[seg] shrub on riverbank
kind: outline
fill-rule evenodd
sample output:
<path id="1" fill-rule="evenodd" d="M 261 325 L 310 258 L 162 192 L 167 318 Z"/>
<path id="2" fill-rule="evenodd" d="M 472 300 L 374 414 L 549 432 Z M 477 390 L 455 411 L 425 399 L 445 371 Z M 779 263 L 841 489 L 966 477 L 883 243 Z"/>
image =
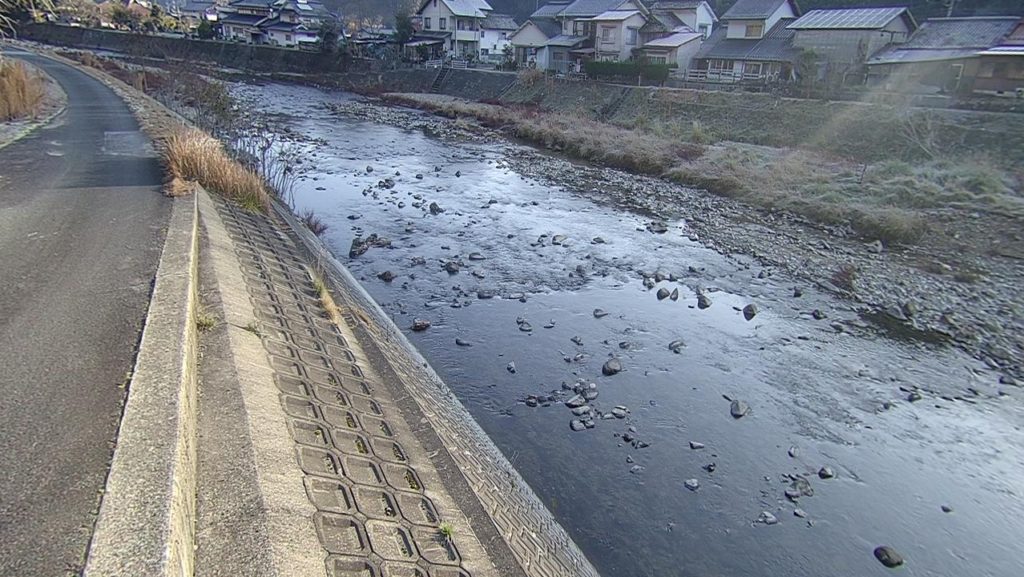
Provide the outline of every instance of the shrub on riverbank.
<path id="1" fill-rule="evenodd" d="M 39 75 L 30 73 L 21 62 L 0 62 L 0 120 L 7 121 L 28 117 L 34 117 L 40 110 L 45 92 L 43 80 Z"/>
<path id="2" fill-rule="evenodd" d="M 184 128 L 169 135 L 165 140 L 164 158 L 172 180 L 170 190 L 187 188 L 186 182 L 197 182 L 208 190 L 222 195 L 239 203 L 246 208 L 266 212 L 270 206 L 270 196 L 263 179 L 258 173 L 243 166 L 228 155 L 219 141 L 198 129 Z"/>

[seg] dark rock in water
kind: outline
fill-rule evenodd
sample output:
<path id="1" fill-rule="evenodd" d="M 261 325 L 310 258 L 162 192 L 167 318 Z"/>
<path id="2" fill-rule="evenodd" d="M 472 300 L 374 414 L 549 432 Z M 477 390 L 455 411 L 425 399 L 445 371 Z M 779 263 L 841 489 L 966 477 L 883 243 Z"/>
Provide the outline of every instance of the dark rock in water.
<path id="1" fill-rule="evenodd" d="M 459 272 L 460 266 L 458 262 L 453 260 L 448 260 L 444 265 L 444 270 L 451 274 L 455 274 Z"/>
<path id="2" fill-rule="evenodd" d="M 749 411 L 749 405 L 745 402 L 741 400 L 733 400 L 730 405 L 730 413 L 736 420 L 746 415 Z"/>
<path id="3" fill-rule="evenodd" d="M 595 388 L 585 390 L 581 393 L 587 401 L 591 401 L 595 400 L 599 395 L 599 391 Z"/>
<path id="4" fill-rule="evenodd" d="M 373 171 L 373 167 L 371 166 L 367 166 L 365 170 L 366 170 L 367 173 L 372 173 Z"/>
<path id="5" fill-rule="evenodd" d="M 824 466 L 819 470 L 818 474 L 819 478 L 824 479 L 830 479 L 835 477 L 835 473 L 833 469 L 828 466 Z"/>
<path id="6" fill-rule="evenodd" d="M 461 177 L 461 171 L 456 170 L 455 175 L 457 177 Z"/>
<path id="7" fill-rule="evenodd" d="M 517 371 L 515 363 L 514 362 L 509 362 L 506 366 L 507 371 L 513 374 L 515 374 Z"/>
<path id="8" fill-rule="evenodd" d="M 675 301 L 677 301 L 679 296 L 679 292 L 678 288 L 675 288 L 671 293 L 669 296 L 670 300 Z"/>
<path id="9" fill-rule="evenodd" d="M 800 518 L 806 518 L 807 514 L 804 510 L 799 508 L 795 508 L 793 512 L 795 516 L 799 517 Z"/>
<path id="10" fill-rule="evenodd" d="M 643 281 L 644 288 L 651 289 L 657 284 L 653 278 L 649 277 L 645 277 Z"/>
<path id="11" fill-rule="evenodd" d="M 793 292 L 793 297 L 795 298 L 799 298 L 803 296 L 803 292 L 802 288 L 798 287 L 794 287 Z"/>
<path id="12" fill-rule="evenodd" d="M 421 319 L 414 319 L 411 329 L 418 332 L 423 331 L 429 328 L 431 324 L 429 320 Z"/>
<path id="13" fill-rule="evenodd" d="M 411 262 L 413 266 L 425 265 L 426 264 L 426 260 L 425 258 L 420 256 L 415 256 L 417 257 L 412 257 Z"/>
<path id="14" fill-rule="evenodd" d="M 697 304 L 698 308 L 702 309 L 706 309 L 710 307 L 712 303 L 711 299 L 704 294 L 700 294 L 697 298 Z"/>
<path id="15" fill-rule="evenodd" d="M 519 325 L 519 330 L 523 332 L 532 332 L 532 327 L 529 322 L 524 322 Z"/>
<path id="16" fill-rule="evenodd" d="M 788 450 L 788 455 L 792 458 L 797 458 L 799 454 L 799 450 L 796 446 L 791 446 Z"/>
<path id="17" fill-rule="evenodd" d="M 885 567 L 892 568 L 898 567 L 904 564 L 904 560 L 900 554 L 892 548 L 888 546 L 880 546 L 874 549 L 874 555 Z"/>
<path id="18" fill-rule="evenodd" d="M 663 287 L 658 290 L 656 295 L 658 300 L 664 300 L 670 296 L 670 291 Z"/>
<path id="19" fill-rule="evenodd" d="M 668 344 L 668 348 L 672 353 L 680 354 L 682 348 L 685 347 L 685 342 L 681 339 L 677 339 Z"/>
<path id="20" fill-rule="evenodd" d="M 592 244 L 605 244 L 606 241 L 603 238 L 599 237 L 595 237 L 591 240 Z"/>
<path id="21" fill-rule="evenodd" d="M 705 446 L 704 444 L 696 441 L 691 441 L 690 440 L 689 445 L 692 450 L 699 450 L 704 448 Z"/>
<path id="22" fill-rule="evenodd" d="M 388 238 L 380 237 L 375 232 L 364 239 L 360 237 L 354 238 L 351 244 L 349 254 L 350 258 L 354 258 L 365 253 L 370 247 L 387 247 L 391 245 L 391 241 Z"/>
<path id="23" fill-rule="evenodd" d="M 816 320 L 822 320 L 828 317 L 827 316 L 827 315 L 818 309 L 814 309 L 812 312 L 812 317 Z"/>
<path id="24" fill-rule="evenodd" d="M 482 300 L 494 298 L 497 294 L 491 290 L 482 289 L 477 292 L 477 297 Z"/>
<path id="25" fill-rule="evenodd" d="M 552 245 L 562 245 L 567 239 L 566 235 L 557 234 L 552 237 L 551 241 Z"/>
<path id="26" fill-rule="evenodd" d="M 615 418 L 620 419 L 624 419 L 626 416 L 626 408 L 621 406 L 617 406 L 612 409 L 611 413 Z"/>
<path id="27" fill-rule="evenodd" d="M 352 214 L 347 216 L 347 219 L 352 220 L 357 220 L 362 217 L 360 216 L 362 215 Z"/>
<path id="28" fill-rule="evenodd" d="M 705 471 L 709 473 L 713 473 L 717 468 L 717 467 L 716 463 L 712 462 L 712 463 L 707 464 L 702 467 Z"/>
<path id="29" fill-rule="evenodd" d="M 630 472 L 634 474 L 638 474 L 644 470 L 644 467 L 639 465 L 633 465 L 635 466 L 631 467 Z"/>
<path id="30" fill-rule="evenodd" d="M 745 319 L 749 321 L 755 317 L 758 312 L 758 307 L 752 303 L 745 306 L 742 311 Z"/>
<path id="31" fill-rule="evenodd" d="M 620 361 L 616 358 L 612 358 L 605 362 L 602 368 L 602 372 L 605 376 L 609 376 L 614 375 L 618 373 L 622 370 L 622 366 Z"/>
<path id="32" fill-rule="evenodd" d="M 919 391 L 913 391 L 908 395 L 907 400 L 912 403 L 919 401 L 923 399 L 923 397 Z"/>
<path id="33" fill-rule="evenodd" d="M 944 513 L 949 513 L 953 512 L 953 508 L 947 505 L 943 505 L 942 504 L 941 509 Z"/>
<path id="34" fill-rule="evenodd" d="M 423 174 L 419 173 L 418 172 L 415 176 L 416 179 L 421 180 L 423 179 Z"/>
<path id="35" fill-rule="evenodd" d="M 578 394 L 565 401 L 565 405 L 570 408 L 575 408 L 580 407 L 586 404 L 586 399 L 582 395 Z"/>
<path id="36" fill-rule="evenodd" d="M 474 252 L 469 254 L 468 259 L 471 261 L 480 261 L 485 260 L 485 258 L 481 253 L 477 252 Z"/>
<path id="37" fill-rule="evenodd" d="M 391 282 L 397 277 L 392 271 L 388 270 L 380 273 L 377 276 L 379 279 L 385 282 Z"/>
<path id="38" fill-rule="evenodd" d="M 570 421 L 570 427 L 572 431 L 580 431 L 586 428 L 582 420 L 575 419 Z"/>
<path id="39" fill-rule="evenodd" d="M 436 202 L 431 202 L 429 206 L 429 210 L 431 214 L 436 215 L 443 213 L 444 209 L 439 206 Z"/>
<path id="40" fill-rule="evenodd" d="M 786 498 L 792 501 L 796 502 L 801 496 L 800 491 L 790 488 L 785 490 L 784 494 Z"/>
<path id="41" fill-rule="evenodd" d="M 549 329 L 553 328 L 557 325 L 556 324 L 554 320 L 550 320 L 550 321 L 544 324 L 542 328 Z"/>
<path id="42" fill-rule="evenodd" d="M 573 336 L 570 340 L 575 344 L 578 346 L 582 346 L 583 344 L 582 338 L 579 336 Z"/>
<path id="43" fill-rule="evenodd" d="M 684 486 L 691 491 L 697 491 L 700 485 L 698 480 L 694 478 L 684 480 Z"/>
<path id="44" fill-rule="evenodd" d="M 773 525 L 778 523 L 778 519 L 771 513 L 767 511 L 763 511 L 758 517 L 756 521 L 757 523 L 761 523 L 767 525 Z"/>
<path id="45" fill-rule="evenodd" d="M 664 281 L 667 278 L 665 274 L 661 271 L 657 271 L 654 276 L 654 280 L 659 283 Z"/>
<path id="46" fill-rule="evenodd" d="M 608 315 L 610 313 L 608 313 L 602 309 L 598 308 L 593 310 L 593 316 L 596 318 L 601 318 Z"/>
<path id="47" fill-rule="evenodd" d="M 461 338 L 457 338 L 456 337 L 455 342 L 458 346 L 467 347 L 471 347 L 472 343 L 468 341 Z"/>
<path id="48" fill-rule="evenodd" d="M 525 398 L 524 403 L 529 407 L 536 407 L 539 405 L 539 401 L 536 397 L 532 396 Z"/>
<path id="49" fill-rule="evenodd" d="M 667 223 L 660 221 L 653 221 L 646 226 L 646 229 L 653 233 L 660 234 L 666 233 L 668 229 Z"/>

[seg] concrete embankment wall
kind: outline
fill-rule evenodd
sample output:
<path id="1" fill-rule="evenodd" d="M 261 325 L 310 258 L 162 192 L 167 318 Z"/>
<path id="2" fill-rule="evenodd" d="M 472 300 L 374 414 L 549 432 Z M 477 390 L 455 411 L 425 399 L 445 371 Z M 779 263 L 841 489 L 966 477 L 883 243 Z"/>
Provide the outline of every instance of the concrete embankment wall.
<path id="1" fill-rule="evenodd" d="M 311 73 L 340 72 L 351 68 L 350 63 L 336 55 L 267 46 L 144 35 L 108 30 L 42 24 L 22 27 L 19 31 L 21 38 L 59 46 L 118 52 L 134 56 L 193 62 L 209 62 L 228 67 L 259 72 L 278 72 Z"/>

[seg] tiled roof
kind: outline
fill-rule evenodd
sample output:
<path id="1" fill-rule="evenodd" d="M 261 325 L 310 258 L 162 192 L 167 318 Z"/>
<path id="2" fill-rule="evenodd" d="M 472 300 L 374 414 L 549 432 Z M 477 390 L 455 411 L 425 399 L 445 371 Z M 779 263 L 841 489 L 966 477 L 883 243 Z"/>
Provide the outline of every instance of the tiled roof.
<path id="1" fill-rule="evenodd" d="M 504 14 L 496 14 L 490 13 L 480 25 L 481 28 L 492 30 L 515 30 L 519 27 L 512 16 Z"/>
<path id="2" fill-rule="evenodd" d="M 1020 21 L 1020 17 L 974 17 L 970 18 L 938 18 L 925 21 L 905 44 L 888 47 L 869 59 L 868 64 L 891 64 L 948 60 L 972 57 L 979 52 L 999 45 L 1013 31 Z"/>
<path id="3" fill-rule="evenodd" d="M 878 29 L 883 28 L 896 18 L 908 11 L 906 7 L 890 7 L 888 8 L 869 8 L 829 9 L 813 10 L 806 13 L 789 26 L 792 29 Z"/>
<path id="4" fill-rule="evenodd" d="M 269 9 L 273 0 L 235 0 L 229 3 L 229 6 L 239 8 L 265 8 Z"/>
<path id="5" fill-rule="evenodd" d="M 694 9 L 700 5 L 704 0 L 657 0 L 655 1 L 645 3 L 650 10 L 683 10 Z"/>
<path id="6" fill-rule="evenodd" d="M 575 0 L 564 9 L 560 14 L 561 16 L 576 17 L 592 17 L 602 13 L 613 9 L 623 2 L 623 0 Z"/>
<path id="7" fill-rule="evenodd" d="M 584 42 L 588 38 L 561 34 L 552 38 L 547 42 L 546 46 L 569 47 L 574 47 Z"/>
<path id="8" fill-rule="evenodd" d="M 549 2 L 539 7 L 530 17 L 531 19 L 540 18 L 553 18 L 565 9 L 571 2 L 567 0 L 555 2 Z"/>
<path id="9" fill-rule="evenodd" d="M 675 33 L 666 37 L 652 40 L 644 44 L 643 48 L 657 48 L 666 49 L 675 48 L 692 41 L 702 38 L 703 34 L 692 32 L 683 32 Z"/>
<path id="10" fill-rule="evenodd" d="M 562 27 L 558 22 L 548 19 L 530 19 L 548 38 L 552 38 L 561 34 Z"/>
<path id="11" fill-rule="evenodd" d="M 796 19 L 782 19 L 774 26 L 760 39 L 732 39 L 726 38 L 727 25 L 718 27 L 713 32 L 711 36 L 698 51 L 695 58 L 704 59 L 739 60 L 789 62 L 794 61 L 800 52 L 791 45 L 795 31 L 785 28 Z"/>
<path id="12" fill-rule="evenodd" d="M 783 4 L 789 0 L 738 0 L 727 12 L 720 17 L 724 20 L 733 19 L 764 19 L 769 17 Z"/>
<path id="13" fill-rule="evenodd" d="M 226 24 L 244 26 L 254 26 L 259 22 L 265 18 L 265 16 L 258 15 L 240 14 L 231 13 L 222 15 L 219 19 L 220 24 Z"/>
<path id="14" fill-rule="evenodd" d="M 639 13 L 637 10 L 610 10 L 602 13 L 592 18 L 593 21 L 623 21 Z"/>

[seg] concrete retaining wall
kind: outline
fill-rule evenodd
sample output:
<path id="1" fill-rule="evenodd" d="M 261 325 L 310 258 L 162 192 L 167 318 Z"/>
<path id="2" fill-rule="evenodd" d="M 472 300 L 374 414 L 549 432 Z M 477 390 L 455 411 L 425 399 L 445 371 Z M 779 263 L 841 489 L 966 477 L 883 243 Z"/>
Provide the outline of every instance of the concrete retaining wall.
<path id="1" fill-rule="evenodd" d="M 441 88 L 441 92 L 448 95 L 469 99 L 488 101 L 496 99 L 516 81 L 516 75 L 507 73 L 471 70 L 465 70 L 452 70 Z"/>
<path id="2" fill-rule="evenodd" d="M 175 60 L 188 62 L 193 61 L 216 63 L 222 66 L 258 72 L 287 72 L 310 73 L 339 72 L 350 68 L 348 61 L 336 55 L 249 44 L 142 35 L 116 31 L 43 24 L 22 27 L 19 31 L 22 38 L 59 46 L 119 52 L 135 56 Z"/>

